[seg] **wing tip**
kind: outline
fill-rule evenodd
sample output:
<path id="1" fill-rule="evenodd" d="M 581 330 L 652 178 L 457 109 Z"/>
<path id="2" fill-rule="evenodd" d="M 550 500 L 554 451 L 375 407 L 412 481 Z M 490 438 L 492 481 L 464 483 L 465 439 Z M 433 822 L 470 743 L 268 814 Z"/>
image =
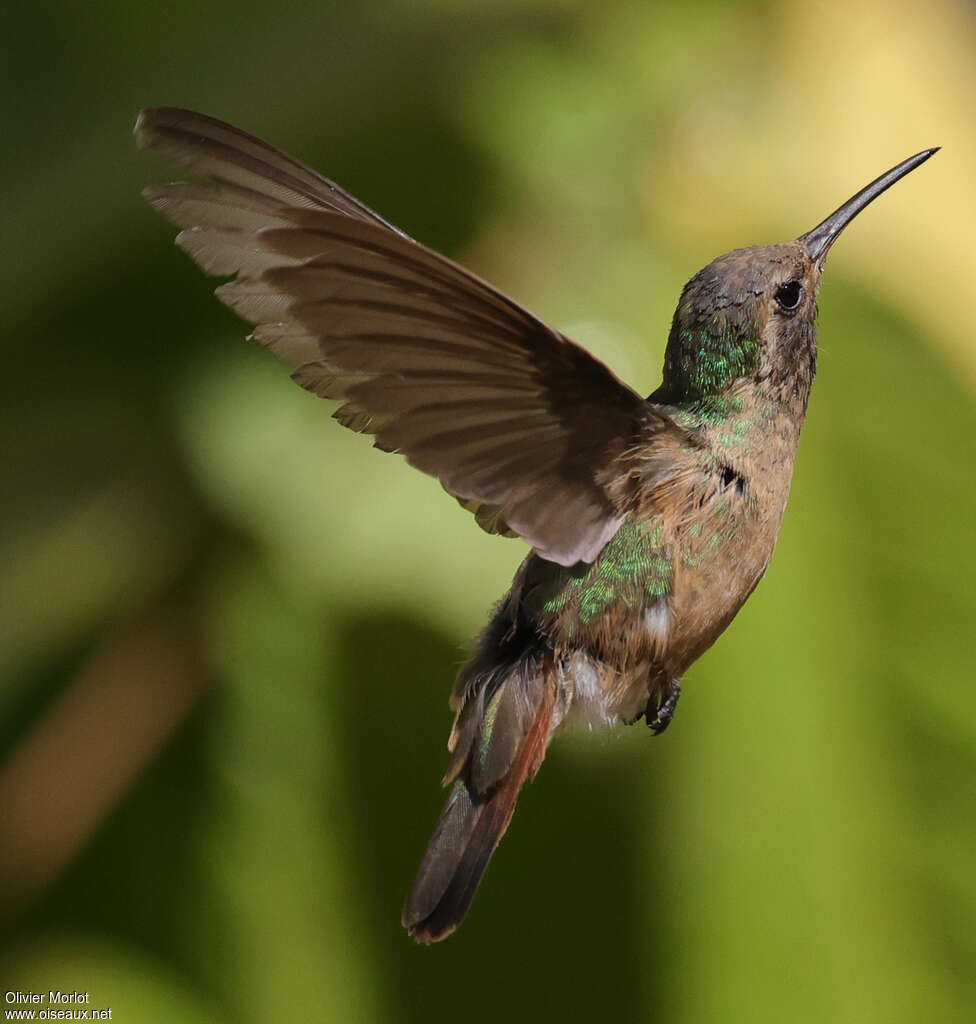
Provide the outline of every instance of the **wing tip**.
<path id="1" fill-rule="evenodd" d="M 133 133 L 138 149 L 150 149 L 157 140 L 159 129 L 172 121 L 172 115 L 178 112 L 176 108 L 160 107 L 149 107 L 139 110 L 133 128 Z"/>
<path id="2" fill-rule="evenodd" d="M 162 141 L 161 136 L 168 130 L 179 130 L 195 132 L 205 136 L 205 126 L 223 127 L 223 123 L 207 115 L 184 108 L 168 106 L 142 108 L 138 113 L 133 128 L 133 133 L 138 149 L 152 149 Z"/>
<path id="3" fill-rule="evenodd" d="M 149 142 L 150 125 L 152 118 L 153 110 L 150 108 L 143 108 L 138 113 L 133 128 L 133 133 L 137 147 L 141 149 L 148 148 Z"/>

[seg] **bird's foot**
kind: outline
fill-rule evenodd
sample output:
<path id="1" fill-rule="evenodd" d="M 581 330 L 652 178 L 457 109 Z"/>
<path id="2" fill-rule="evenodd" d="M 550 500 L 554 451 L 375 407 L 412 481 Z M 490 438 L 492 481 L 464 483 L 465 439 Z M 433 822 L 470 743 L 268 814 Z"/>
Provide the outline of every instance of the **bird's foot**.
<path id="1" fill-rule="evenodd" d="M 648 726 L 655 735 L 659 735 L 665 731 L 672 721 L 681 693 L 680 679 L 672 679 L 662 694 L 653 696 L 649 702 L 645 711 L 645 719 Z"/>

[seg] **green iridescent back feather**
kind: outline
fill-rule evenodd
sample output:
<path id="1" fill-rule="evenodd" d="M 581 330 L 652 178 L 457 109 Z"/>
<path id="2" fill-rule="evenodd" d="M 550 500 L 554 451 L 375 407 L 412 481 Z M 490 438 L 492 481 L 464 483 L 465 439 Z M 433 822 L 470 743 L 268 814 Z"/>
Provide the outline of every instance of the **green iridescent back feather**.
<path id="1" fill-rule="evenodd" d="M 532 603 L 543 619 L 558 620 L 568 636 L 597 623 L 610 612 L 637 612 L 672 594 L 676 565 L 689 570 L 705 569 L 735 537 L 741 525 L 728 498 L 719 494 L 696 518 L 668 536 L 660 516 L 643 520 L 630 515 L 593 563 L 567 567 L 549 566 L 543 583 L 535 590 Z M 701 475 L 721 478 L 723 467 L 750 445 L 761 444 L 775 415 L 774 406 L 752 394 L 732 390 L 724 394 L 707 396 L 668 409 L 668 414 L 685 430 L 706 432 L 712 443 L 708 451 L 689 451 L 688 458 L 696 461 Z M 753 507 L 751 497 L 744 496 L 743 510 Z"/>
<path id="2" fill-rule="evenodd" d="M 672 554 L 663 541 L 663 525 L 658 521 L 640 521 L 628 517 L 592 564 L 559 569 L 548 582 L 541 605 L 544 614 L 571 620 L 575 618 L 587 625 L 610 608 L 622 603 L 629 608 L 638 609 L 669 593 L 673 572 Z"/>

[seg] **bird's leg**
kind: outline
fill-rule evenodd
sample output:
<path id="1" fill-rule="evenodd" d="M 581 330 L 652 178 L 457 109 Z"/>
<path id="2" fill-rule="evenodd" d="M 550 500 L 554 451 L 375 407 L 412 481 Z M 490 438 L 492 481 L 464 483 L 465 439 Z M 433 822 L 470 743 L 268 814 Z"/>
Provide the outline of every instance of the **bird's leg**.
<path id="1" fill-rule="evenodd" d="M 656 693 L 651 696 L 645 711 L 645 719 L 648 726 L 656 736 L 663 733 L 669 725 L 674 715 L 681 692 L 680 679 L 672 678 L 660 693 Z"/>

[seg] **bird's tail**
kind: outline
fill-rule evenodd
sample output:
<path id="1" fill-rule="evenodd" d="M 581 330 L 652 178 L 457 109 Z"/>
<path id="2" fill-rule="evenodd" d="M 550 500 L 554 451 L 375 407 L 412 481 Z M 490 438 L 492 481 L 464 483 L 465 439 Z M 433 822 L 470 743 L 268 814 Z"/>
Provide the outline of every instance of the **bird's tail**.
<path id="1" fill-rule="evenodd" d="M 414 939 L 423 943 L 437 942 L 452 933 L 464 918 L 486 868 L 511 819 L 522 785 L 535 776 L 543 759 L 550 736 L 556 698 L 556 687 L 551 658 L 524 654 L 511 665 L 481 673 L 475 663 L 462 673 L 456 692 L 461 703 L 449 743 L 453 757 L 444 781 L 451 791 L 403 909 L 402 923 Z"/>

